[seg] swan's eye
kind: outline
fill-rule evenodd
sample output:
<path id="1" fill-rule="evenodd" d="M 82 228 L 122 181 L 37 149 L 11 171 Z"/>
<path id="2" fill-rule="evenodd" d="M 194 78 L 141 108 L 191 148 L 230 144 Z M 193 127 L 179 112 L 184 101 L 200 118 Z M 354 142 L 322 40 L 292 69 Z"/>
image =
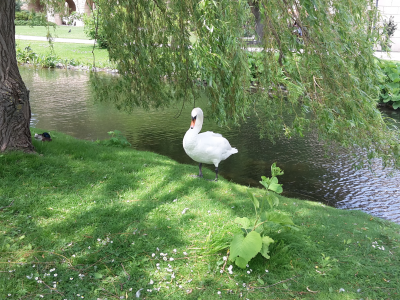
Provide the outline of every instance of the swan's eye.
<path id="1" fill-rule="evenodd" d="M 193 116 L 195 117 L 192 117 L 192 120 L 196 120 L 197 116 Z"/>

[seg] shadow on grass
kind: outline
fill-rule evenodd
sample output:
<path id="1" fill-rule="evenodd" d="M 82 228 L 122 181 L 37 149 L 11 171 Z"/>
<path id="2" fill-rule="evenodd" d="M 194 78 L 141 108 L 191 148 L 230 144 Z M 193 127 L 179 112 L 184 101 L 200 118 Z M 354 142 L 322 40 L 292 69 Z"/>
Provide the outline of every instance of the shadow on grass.
<path id="1" fill-rule="evenodd" d="M 279 209 L 290 215 L 301 230 L 297 233 L 272 230 L 271 237 L 276 241 L 271 247 L 271 260 L 257 256 L 246 270 L 235 268 L 234 274 L 228 274 L 223 256 L 227 250 L 214 253 L 213 248 L 226 245 L 239 230 L 233 221 L 236 217 L 252 217 L 254 212 L 244 187 L 232 184 L 224 180 L 213 182 L 192 178 L 187 175 L 197 173 L 197 166 L 181 165 L 166 158 L 152 153 L 104 147 L 56 133 L 52 143 L 35 142 L 38 155 L 13 153 L 0 156 L 0 208 L 13 204 L 0 212 L 0 222 L 3 233 L 0 243 L 0 271 L 6 273 L 0 281 L 4 291 L 0 298 L 9 293 L 17 298 L 29 299 L 43 295 L 50 299 L 76 298 L 79 293 L 87 298 L 102 297 L 114 298 L 131 297 L 142 288 L 141 295 L 152 298 L 186 298 L 191 299 L 221 297 L 262 297 L 267 290 L 270 298 L 303 297 L 311 299 L 326 296 L 331 299 L 341 299 L 338 290 L 342 288 L 350 292 L 349 297 L 356 297 L 358 289 L 365 290 L 370 284 L 372 289 L 383 278 L 389 278 L 384 289 L 376 288 L 363 295 L 374 298 L 398 291 L 399 272 L 396 267 L 397 257 L 393 256 L 397 250 L 399 226 L 374 218 L 368 219 L 364 213 L 340 211 L 317 203 L 281 198 Z M 392 252 L 376 250 L 375 241 L 377 246 L 393 247 Z M 212 171 L 205 169 L 205 176 L 213 177 Z M 253 189 L 260 196 L 264 191 Z M 376 264 L 384 264 L 383 268 L 376 268 Z"/>

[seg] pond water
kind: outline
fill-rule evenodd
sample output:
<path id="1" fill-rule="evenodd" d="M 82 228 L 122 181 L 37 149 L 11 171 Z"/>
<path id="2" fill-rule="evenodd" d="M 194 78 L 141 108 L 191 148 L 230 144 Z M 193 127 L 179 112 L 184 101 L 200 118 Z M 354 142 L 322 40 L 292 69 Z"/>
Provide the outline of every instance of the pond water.
<path id="1" fill-rule="evenodd" d="M 262 175 L 270 176 L 270 166 L 274 161 L 286 173 L 278 179 L 283 185 L 285 196 L 318 201 L 340 208 L 362 210 L 374 215 L 400 223 L 400 171 L 389 176 L 389 170 L 383 170 L 377 162 L 373 167 L 374 175 L 367 169 L 356 170 L 352 168 L 352 160 L 344 155 L 340 156 L 326 155 L 322 145 L 311 134 L 304 138 L 280 139 L 274 144 L 266 140 L 259 139 L 256 118 L 249 117 L 242 126 L 233 128 L 221 128 L 205 116 L 203 131 L 211 130 L 223 134 L 239 152 L 220 164 L 220 175 L 239 184 L 257 186 Z M 50 132 L 54 130 L 66 133 L 80 139 L 92 140 L 108 138 L 108 131 L 119 130 L 124 134 L 135 149 L 155 152 L 169 157 L 181 163 L 196 165 L 185 153 L 182 147 L 182 139 L 190 124 L 191 107 L 185 108 L 179 118 L 174 118 L 181 107 L 160 110 L 146 111 L 142 109 L 136 109 L 130 114 L 116 110 L 112 104 L 94 103 L 90 93 L 90 74 L 80 71 L 37 69 L 26 67 L 20 67 L 22 77 L 30 91 L 32 114 L 31 126 L 43 129 Z M 400 120 L 399 112 L 386 111 L 394 119 Z M 212 171 L 213 166 L 207 165 Z"/>

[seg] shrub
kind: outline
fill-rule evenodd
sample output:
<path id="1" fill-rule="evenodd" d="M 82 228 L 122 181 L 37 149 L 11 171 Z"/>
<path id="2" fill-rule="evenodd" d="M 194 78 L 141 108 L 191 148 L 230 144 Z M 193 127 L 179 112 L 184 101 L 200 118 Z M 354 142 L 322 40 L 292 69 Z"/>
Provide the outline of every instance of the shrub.
<path id="1" fill-rule="evenodd" d="M 21 11 L 22 1 L 20 0 L 16 0 L 15 5 L 15 10 L 16 12 L 20 12 Z"/>
<path id="2" fill-rule="evenodd" d="M 38 12 L 31 11 L 19 11 L 15 13 L 15 26 L 54 26 L 57 24 L 50 22 L 49 21 L 48 23 L 46 14 Z"/>
<path id="3" fill-rule="evenodd" d="M 392 16 L 390 16 L 389 21 L 385 20 L 384 19 L 383 26 L 383 33 L 382 38 L 380 42 L 381 47 L 383 51 L 390 51 L 391 46 L 391 42 L 390 39 L 394 34 L 397 28 L 397 26 L 394 21 L 394 17 Z"/>
<path id="4" fill-rule="evenodd" d="M 378 64 L 382 72 L 381 78 L 381 82 L 379 86 L 380 90 L 380 94 L 379 99 L 382 102 L 392 106 L 395 110 L 400 107 L 400 64 L 395 62 L 387 61 L 379 61 Z"/>
<path id="5" fill-rule="evenodd" d="M 106 48 L 108 47 L 108 43 L 106 35 L 102 25 L 103 20 L 102 19 L 101 15 L 98 10 L 94 10 L 91 16 L 84 15 L 83 18 L 84 26 L 84 30 L 85 34 L 91 38 L 96 40 L 99 47 L 102 48 Z M 96 29 L 97 26 L 97 31 Z"/>

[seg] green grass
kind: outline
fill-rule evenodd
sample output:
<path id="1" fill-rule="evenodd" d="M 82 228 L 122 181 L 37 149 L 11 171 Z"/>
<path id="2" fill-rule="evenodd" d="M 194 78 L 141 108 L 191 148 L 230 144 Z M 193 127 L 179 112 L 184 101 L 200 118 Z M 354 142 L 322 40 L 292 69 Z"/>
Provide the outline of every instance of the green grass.
<path id="1" fill-rule="evenodd" d="M 54 43 L 53 44 L 54 50 L 56 55 L 62 60 L 73 60 L 79 65 L 87 65 L 91 66 L 93 63 L 93 57 L 92 53 L 93 45 L 85 44 Z M 22 51 L 25 47 L 30 46 L 34 52 L 40 55 L 46 55 L 50 53 L 50 46 L 48 42 L 33 41 L 23 40 L 17 40 L 16 43 L 17 45 Z M 113 64 L 109 62 L 109 57 L 107 49 L 101 49 L 96 46 L 94 52 L 95 53 L 96 65 L 98 67 L 105 67 L 114 68 Z"/>
<path id="2" fill-rule="evenodd" d="M 280 210 L 291 217 L 301 230 L 297 232 L 272 232 L 271 236 L 275 241 L 271 248 L 271 260 L 258 256 L 253 259 L 245 271 L 233 266 L 233 274 L 229 274 L 223 258 L 227 250 L 215 251 L 216 247 L 225 246 L 240 229 L 233 221 L 237 217 L 252 216 L 254 211 L 245 187 L 221 179 L 215 182 L 189 177 L 198 172 L 197 165 L 183 165 L 157 154 L 126 149 L 101 146 L 91 142 L 78 140 L 57 132 L 51 132 L 53 141 L 49 143 L 33 141 L 38 154 L 8 153 L 0 156 L 0 299 L 82 299 L 118 299 L 135 298 L 135 293 L 141 289 L 141 299 L 237 299 L 242 296 L 247 299 L 400 299 L 400 226 L 358 211 L 338 210 L 318 203 L 280 197 Z M 214 178 L 213 172 L 205 168 L 204 177 Z M 259 196 L 265 192 L 260 189 L 251 189 Z"/>
<path id="3" fill-rule="evenodd" d="M 87 37 L 83 30 L 84 27 L 68 26 L 57 26 L 55 27 L 49 27 L 50 34 L 54 37 L 62 38 L 81 39 L 91 39 Z M 16 26 L 15 29 L 16 35 L 39 36 L 46 37 L 49 29 L 45 26 L 32 26 L 34 27 L 26 26 Z M 71 30 L 71 32 L 68 31 Z"/>

